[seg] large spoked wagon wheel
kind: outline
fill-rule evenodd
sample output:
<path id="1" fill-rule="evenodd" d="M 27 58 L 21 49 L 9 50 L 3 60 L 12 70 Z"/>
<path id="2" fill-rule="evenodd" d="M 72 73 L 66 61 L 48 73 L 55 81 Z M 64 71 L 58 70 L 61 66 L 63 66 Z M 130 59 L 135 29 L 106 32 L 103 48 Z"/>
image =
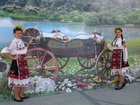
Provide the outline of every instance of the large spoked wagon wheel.
<path id="1" fill-rule="evenodd" d="M 32 48 L 34 49 L 30 49 L 27 53 L 27 57 L 28 65 L 31 76 L 36 76 L 34 75 L 46 77 L 48 78 L 49 76 L 51 79 L 51 76 L 54 80 L 55 82 L 58 77 L 59 71 L 58 63 L 54 55 L 49 51 L 45 49 L 39 48 Z"/>
<path id="2" fill-rule="evenodd" d="M 101 52 L 98 57 L 96 61 L 96 72 L 100 79 L 101 78 L 103 80 L 111 80 L 112 79 L 111 75 L 111 71 L 110 66 L 111 68 L 111 63 L 112 51 L 110 50 L 106 50 L 102 52 Z"/>
<path id="3" fill-rule="evenodd" d="M 65 67 L 69 60 L 69 57 L 57 57 L 58 65 L 59 65 L 59 69 L 63 69 Z"/>
<path id="4" fill-rule="evenodd" d="M 81 66 L 86 69 L 90 69 L 95 65 L 95 61 L 92 60 L 95 58 L 88 57 L 90 58 L 86 57 L 78 57 L 78 61 Z"/>

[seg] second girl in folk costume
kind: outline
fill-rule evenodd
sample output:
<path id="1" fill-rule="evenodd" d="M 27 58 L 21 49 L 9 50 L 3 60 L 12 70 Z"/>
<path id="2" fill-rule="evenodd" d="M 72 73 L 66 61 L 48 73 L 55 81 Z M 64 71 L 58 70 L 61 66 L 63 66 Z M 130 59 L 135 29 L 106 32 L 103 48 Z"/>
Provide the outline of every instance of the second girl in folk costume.
<path id="1" fill-rule="evenodd" d="M 12 59 L 12 61 L 10 69 L 8 73 L 8 86 L 10 87 L 14 87 L 14 101 L 20 102 L 24 101 L 21 99 L 25 99 L 28 98 L 23 95 L 24 89 L 30 82 L 29 75 L 28 67 L 27 64 L 26 55 L 25 55 L 27 51 L 27 49 L 32 42 L 33 39 L 30 39 L 28 44 L 25 46 L 22 40 L 21 40 L 23 28 L 20 26 L 16 26 L 13 30 L 15 38 L 13 39 L 9 45 L 2 49 L 1 53 L 3 53 L 3 54 L 11 59 Z"/>
<path id="2" fill-rule="evenodd" d="M 114 42 L 113 40 L 112 44 L 109 44 L 105 43 L 105 45 L 107 45 L 110 50 L 113 51 L 111 62 L 111 73 L 112 77 L 113 75 L 117 75 L 119 79 L 119 83 L 117 87 L 116 86 L 115 90 L 119 90 L 123 88 L 125 85 L 124 75 L 128 72 L 128 53 L 126 45 L 126 42 L 124 38 L 123 37 L 122 32 L 123 32 L 121 28 L 118 27 L 114 29 L 116 30 L 114 31 L 116 36 L 115 37 Z"/>

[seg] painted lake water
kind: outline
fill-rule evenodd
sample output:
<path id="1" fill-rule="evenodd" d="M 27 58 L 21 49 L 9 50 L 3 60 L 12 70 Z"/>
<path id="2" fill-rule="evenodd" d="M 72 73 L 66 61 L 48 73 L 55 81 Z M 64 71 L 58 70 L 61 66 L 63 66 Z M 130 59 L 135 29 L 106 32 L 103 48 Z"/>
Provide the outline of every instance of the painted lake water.
<path id="1" fill-rule="evenodd" d="M 106 41 L 115 39 L 114 38 L 114 28 L 117 26 L 96 26 L 88 27 L 90 26 L 85 26 L 84 23 L 78 23 L 72 22 L 68 23 L 56 22 L 51 22 L 33 21 L 24 21 L 14 20 L 10 18 L 6 17 L 8 18 L 0 18 L 0 47 L 2 47 L 6 45 L 12 40 L 14 36 L 13 35 L 13 27 L 17 25 L 20 25 L 24 27 L 24 29 L 30 28 L 34 28 L 39 30 L 43 32 L 50 32 L 54 29 L 55 30 L 59 30 L 63 33 L 71 37 L 74 37 L 79 35 L 80 34 L 88 34 L 86 35 L 92 34 L 92 31 L 97 31 L 103 34 Z M 123 34 L 125 39 L 135 39 L 140 38 L 140 27 L 122 27 L 123 29 Z"/>

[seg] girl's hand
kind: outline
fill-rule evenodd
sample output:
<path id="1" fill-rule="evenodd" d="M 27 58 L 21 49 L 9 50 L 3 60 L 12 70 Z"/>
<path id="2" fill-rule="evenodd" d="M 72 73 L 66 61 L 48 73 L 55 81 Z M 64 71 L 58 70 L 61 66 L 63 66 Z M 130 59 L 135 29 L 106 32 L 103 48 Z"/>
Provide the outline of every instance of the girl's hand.
<path id="1" fill-rule="evenodd" d="M 104 45 L 107 45 L 108 44 L 105 40 L 104 43 Z"/>
<path id="2" fill-rule="evenodd" d="M 125 66 L 127 63 L 127 61 L 124 61 Z"/>
<path id="3" fill-rule="evenodd" d="M 29 42 L 26 46 L 28 49 L 29 45 L 34 41 L 32 40 L 36 38 L 30 38 L 29 41 Z"/>
<path id="4" fill-rule="evenodd" d="M 33 42 L 34 38 L 30 38 L 29 43 L 30 44 Z"/>
<path id="5" fill-rule="evenodd" d="M 13 60 L 17 60 L 19 57 L 19 55 L 15 55 L 13 58 Z"/>

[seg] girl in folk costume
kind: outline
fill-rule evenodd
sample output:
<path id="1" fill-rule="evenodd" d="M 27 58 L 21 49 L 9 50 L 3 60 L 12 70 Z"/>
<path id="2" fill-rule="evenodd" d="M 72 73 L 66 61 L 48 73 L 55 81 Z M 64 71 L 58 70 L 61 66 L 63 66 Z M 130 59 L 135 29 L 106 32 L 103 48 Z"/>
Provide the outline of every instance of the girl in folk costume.
<path id="1" fill-rule="evenodd" d="M 29 43 L 25 46 L 22 40 L 21 40 L 23 29 L 21 26 L 16 26 L 13 30 L 15 38 L 11 41 L 11 43 L 4 48 L 2 49 L 1 53 L 3 53 L 3 54 L 11 59 L 12 59 L 12 61 L 10 69 L 8 73 L 8 86 L 10 87 L 14 87 L 14 101 L 21 102 L 23 102 L 23 99 L 29 98 L 23 95 L 24 89 L 30 82 L 29 79 L 30 81 L 29 77 L 29 73 L 27 64 L 26 55 L 25 55 L 27 51 L 27 49 L 32 42 L 33 38 L 29 40 Z"/>
<path id="2" fill-rule="evenodd" d="M 119 83 L 117 87 L 116 86 L 115 90 L 119 90 L 122 89 L 125 85 L 124 75 L 128 72 L 128 53 L 126 45 L 126 42 L 124 38 L 123 40 L 123 37 L 122 32 L 123 32 L 121 28 L 118 27 L 114 29 L 116 30 L 114 31 L 116 36 L 115 37 L 114 41 L 110 44 L 107 44 L 105 41 L 105 45 L 107 45 L 110 50 L 113 51 L 111 62 L 111 75 L 114 76 L 112 75 L 117 75 L 119 79 Z"/>

